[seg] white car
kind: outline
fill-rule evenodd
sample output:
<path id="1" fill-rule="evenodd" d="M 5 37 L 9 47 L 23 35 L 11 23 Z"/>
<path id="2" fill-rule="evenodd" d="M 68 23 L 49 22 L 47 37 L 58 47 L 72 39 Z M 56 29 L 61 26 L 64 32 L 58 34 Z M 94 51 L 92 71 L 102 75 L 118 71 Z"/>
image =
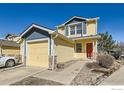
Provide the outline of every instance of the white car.
<path id="1" fill-rule="evenodd" d="M 15 65 L 17 62 L 18 64 L 18 60 L 14 57 L 12 57 L 6 56 L 7 57 L 2 56 L 0 56 L 0 67 L 5 67 L 3 66 L 7 67 L 11 67 Z"/>

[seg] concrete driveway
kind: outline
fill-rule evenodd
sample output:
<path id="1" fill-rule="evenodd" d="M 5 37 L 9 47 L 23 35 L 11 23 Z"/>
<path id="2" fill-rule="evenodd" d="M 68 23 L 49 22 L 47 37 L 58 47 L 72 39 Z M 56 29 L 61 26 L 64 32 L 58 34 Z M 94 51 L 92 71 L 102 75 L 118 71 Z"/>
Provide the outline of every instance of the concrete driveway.
<path id="1" fill-rule="evenodd" d="M 5 71 L 0 72 L 0 85 L 9 85 L 21 80 L 32 75 L 36 74 L 45 70 L 47 70 L 45 68 L 35 67 L 26 67 L 22 66 L 24 67 L 20 67 Z"/>

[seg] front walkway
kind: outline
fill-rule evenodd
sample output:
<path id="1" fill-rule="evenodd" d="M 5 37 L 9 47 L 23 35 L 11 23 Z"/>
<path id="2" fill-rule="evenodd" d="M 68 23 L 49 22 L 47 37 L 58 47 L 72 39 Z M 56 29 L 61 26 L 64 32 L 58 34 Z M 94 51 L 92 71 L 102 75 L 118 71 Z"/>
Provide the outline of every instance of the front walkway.
<path id="1" fill-rule="evenodd" d="M 115 72 L 110 76 L 106 79 L 104 79 L 106 80 L 102 82 L 101 85 L 124 85 L 124 66 L 122 67 L 117 71 Z"/>
<path id="2" fill-rule="evenodd" d="M 77 75 L 84 65 L 84 63 L 85 65 L 87 61 L 78 61 L 76 62 L 63 70 L 58 72 L 56 71 L 54 71 L 46 70 L 37 74 L 33 75 L 33 77 L 37 77 L 37 78 L 50 80 L 62 83 L 62 84 L 69 85 L 71 82 L 75 77 L 76 75 L 77 77 Z"/>

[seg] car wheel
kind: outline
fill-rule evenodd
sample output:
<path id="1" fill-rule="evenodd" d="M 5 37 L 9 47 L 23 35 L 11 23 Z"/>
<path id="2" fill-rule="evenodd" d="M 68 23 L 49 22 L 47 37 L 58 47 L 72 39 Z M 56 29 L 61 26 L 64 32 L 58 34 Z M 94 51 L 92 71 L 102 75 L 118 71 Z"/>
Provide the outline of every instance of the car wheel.
<path id="1" fill-rule="evenodd" d="M 7 61 L 5 65 L 7 67 L 13 67 L 15 65 L 15 61 L 11 59 L 7 60 Z"/>

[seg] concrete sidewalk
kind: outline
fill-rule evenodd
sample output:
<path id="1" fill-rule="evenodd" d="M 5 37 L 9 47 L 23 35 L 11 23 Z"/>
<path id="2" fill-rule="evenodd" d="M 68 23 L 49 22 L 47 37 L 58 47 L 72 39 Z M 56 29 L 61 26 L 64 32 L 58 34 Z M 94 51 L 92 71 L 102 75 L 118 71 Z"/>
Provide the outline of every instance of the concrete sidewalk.
<path id="1" fill-rule="evenodd" d="M 115 72 L 101 83 L 100 85 L 124 85 L 124 66 L 122 67 L 117 71 Z"/>
<path id="2" fill-rule="evenodd" d="M 62 83 L 62 84 L 69 85 L 71 82 L 75 77 L 86 63 L 88 61 L 78 61 L 76 62 L 63 70 L 59 72 L 56 71 L 52 71 L 46 70 L 40 73 L 33 75 L 33 77 L 37 77 L 38 78 L 50 80 Z"/>

